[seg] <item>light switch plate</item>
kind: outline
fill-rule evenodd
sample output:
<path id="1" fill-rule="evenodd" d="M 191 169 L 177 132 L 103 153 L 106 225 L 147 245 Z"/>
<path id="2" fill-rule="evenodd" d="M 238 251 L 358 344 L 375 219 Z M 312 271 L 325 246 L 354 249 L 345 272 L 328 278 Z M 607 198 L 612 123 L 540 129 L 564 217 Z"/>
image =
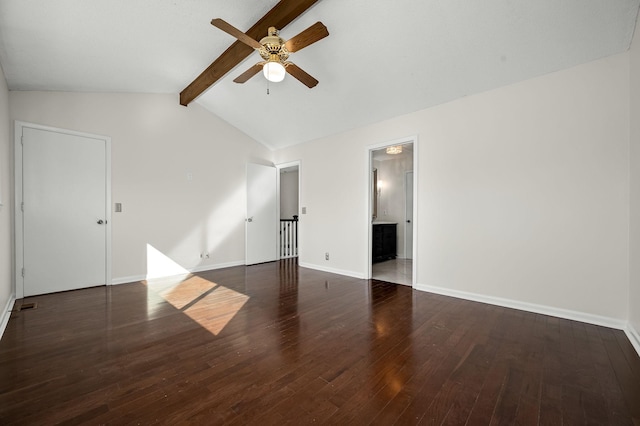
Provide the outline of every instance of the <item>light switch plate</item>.
<path id="1" fill-rule="evenodd" d="M 122 204 L 120 203 L 115 203 L 115 212 L 122 212 Z"/>
<path id="2" fill-rule="evenodd" d="M 300 213 L 305 214 L 307 213 L 307 211 L 306 207 L 302 207 L 302 212 Z"/>

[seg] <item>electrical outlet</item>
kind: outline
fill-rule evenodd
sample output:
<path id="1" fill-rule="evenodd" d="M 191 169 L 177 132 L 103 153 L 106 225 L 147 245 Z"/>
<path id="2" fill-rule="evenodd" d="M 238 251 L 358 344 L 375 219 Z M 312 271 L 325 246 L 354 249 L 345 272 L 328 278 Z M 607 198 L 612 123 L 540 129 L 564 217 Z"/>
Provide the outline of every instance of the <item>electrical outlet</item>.
<path id="1" fill-rule="evenodd" d="M 200 258 L 203 259 L 209 259 L 210 257 L 209 253 L 207 252 L 203 252 L 200 254 Z"/>
<path id="2" fill-rule="evenodd" d="M 327 262 L 330 258 L 329 252 L 326 252 L 325 255 L 325 260 L 327 260 Z"/>

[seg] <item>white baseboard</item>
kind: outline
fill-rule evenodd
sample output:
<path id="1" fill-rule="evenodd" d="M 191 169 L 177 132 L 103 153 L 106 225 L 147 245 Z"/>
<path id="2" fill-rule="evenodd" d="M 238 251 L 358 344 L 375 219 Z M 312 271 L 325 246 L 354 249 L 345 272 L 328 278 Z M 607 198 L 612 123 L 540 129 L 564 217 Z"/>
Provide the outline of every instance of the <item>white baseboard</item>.
<path id="1" fill-rule="evenodd" d="M 634 348 L 640 357 L 640 333 L 635 329 L 631 323 L 628 323 L 624 330 L 627 336 Z"/>
<path id="2" fill-rule="evenodd" d="M 146 275 L 135 275 L 133 276 L 128 276 L 122 277 L 112 278 L 111 283 L 111 285 L 115 285 L 131 283 L 144 280 L 146 279 Z"/>
<path id="3" fill-rule="evenodd" d="M 347 276 L 359 279 L 365 279 L 365 275 L 361 273 L 333 268 L 322 266 L 316 264 L 312 264 L 301 262 L 299 262 L 299 266 L 302 267 L 321 271 L 326 272 Z"/>
<path id="4" fill-rule="evenodd" d="M 2 317 L 0 324 L 0 338 L 1 338 L 5 330 L 10 318 L 11 312 L 14 307 L 16 299 L 14 294 L 11 294 L 7 303 L 2 312 Z"/>
<path id="5" fill-rule="evenodd" d="M 213 270 L 231 267 L 244 265 L 244 260 L 216 264 L 206 265 L 202 265 L 192 268 L 187 269 L 188 273 L 205 272 L 203 271 Z M 111 280 L 111 285 L 114 285 L 130 283 L 147 280 L 148 279 L 147 275 L 136 275 L 132 276 L 128 276 L 115 278 Z M 170 275 L 164 277 L 154 277 L 154 279 L 159 278 L 166 278 L 170 276 Z"/>
<path id="6" fill-rule="evenodd" d="M 209 265 L 204 265 L 189 269 L 189 272 L 193 273 L 198 272 L 202 272 L 210 270 L 222 269 L 225 268 L 245 265 L 245 260 L 236 261 L 224 263 Z"/>
<path id="7" fill-rule="evenodd" d="M 428 292 L 474 301 L 505 307 L 557 317 L 622 330 L 627 328 L 627 322 L 619 319 L 552 307 L 490 296 L 439 287 L 420 284 L 416 284 L 415 289 Z"/>

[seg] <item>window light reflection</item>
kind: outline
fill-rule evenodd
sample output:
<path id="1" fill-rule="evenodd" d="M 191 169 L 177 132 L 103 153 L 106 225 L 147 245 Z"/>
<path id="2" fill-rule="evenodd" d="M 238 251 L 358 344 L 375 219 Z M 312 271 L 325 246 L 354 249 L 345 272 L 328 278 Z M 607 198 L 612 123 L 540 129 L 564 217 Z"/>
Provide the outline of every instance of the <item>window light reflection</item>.
<path id="1" fill-rule="evenodd" d="M 148 277 L 157 277 L 147 281 L 147 287 L 166 301 L 213 334 L 217 336 L 245 304 L 249 300 L 248 296 L 198 276 L 192 275 L 184 268 L 152 246 L 148 244 L 147 249 Z M 168 277 L 164 275 L 172 271 L 178 273 Z"/>

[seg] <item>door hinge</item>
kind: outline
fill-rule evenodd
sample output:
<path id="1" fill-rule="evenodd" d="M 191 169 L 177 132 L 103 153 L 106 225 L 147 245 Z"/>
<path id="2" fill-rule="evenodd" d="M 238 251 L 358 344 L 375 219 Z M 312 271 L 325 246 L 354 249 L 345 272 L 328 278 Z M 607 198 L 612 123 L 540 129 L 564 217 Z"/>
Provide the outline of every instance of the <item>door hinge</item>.
<path id="1" fill-rule="evenodd" d="M 26 276 L 25 275 L 25 268 L 22 268 L 21 273 L 22 277 Z"/>
<path id="2" fill-rule="evenodd" d="M 21 211 L 24 212 L 24 202 L 21 202 Z"/>
<path id="3" fill-rule="evenodd" d="M 24 136 L 21 136 L 21 145 L 24 145 Z"/>

